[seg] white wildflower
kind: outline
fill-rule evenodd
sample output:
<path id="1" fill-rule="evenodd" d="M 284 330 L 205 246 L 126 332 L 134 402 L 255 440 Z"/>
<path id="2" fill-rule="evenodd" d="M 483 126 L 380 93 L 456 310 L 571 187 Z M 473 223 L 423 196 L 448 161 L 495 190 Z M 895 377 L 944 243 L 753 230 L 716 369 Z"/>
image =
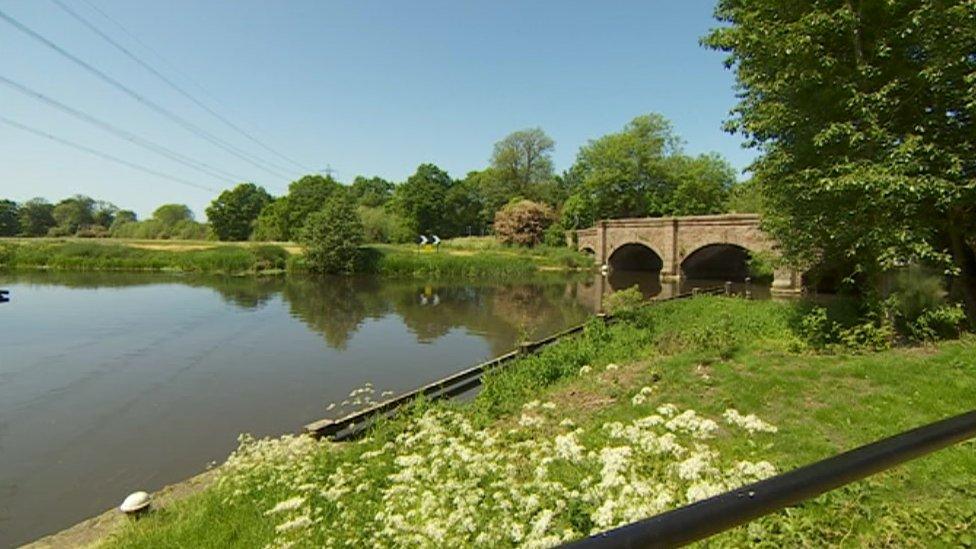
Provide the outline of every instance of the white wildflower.
<path id="1" fill-rule="evenodd" d="M 579 373 L 580 377 L 581 376 L 588 374 L 592 371 L 592 367 L 588 365 L 584 365 L 584 366 L 580 368 Z"/>
<path id="2" fill-rule="evenodd" d="M 686 492 L 686 497 L 689 503 L 706 499 L 719 494 L 723 492 L 724 488 L 722 485 L 706 481 L 704 481 L 691 485 Z"/>
<path id="3" fill-rule="evenodd" d="M 541 405 L 541 408 L 548 410 L 552 410 L 556 409 L 557 405 L 555 403 L 551 402 L 546 402 Z"/>
<path id="4" fill-rule="evenodd" d="M 535 427 L 543 424 L 544 422 L 540 416 L 536 415 L 526 414 L 522 414 L 519 420 L 519 425 L 523 427 Z"/>
<path id="5" fill-rule="evenodd" d="M 567 433 L 569 434 L 555 436 L 555 452 L 558 457 L 575 462 L 581 460 L 583 456 L 584 447 L 579 444 L 575 433 Z"/>
<path id="6" fill-rule="evenodd" d="M 662 416 L 666 417 L 670 417 L 676 414 L 678 409 L 675 405 L 668 403 L 657 408 L 657 412 Z"/>
<path id="7" fill-rule="evenodd" d="M 614 363 L 610 363 L 606 365 L 605 370 L 608 371 L 615 371 L 619 369 L 618 365 Z"/>
<path id="8" fill-rule="evenodd" d="M 280 502 L 271 509 L 266 512 L 265 515 L 270 515 L 285 511 L 290 511 L 299 508 L 305 501 L 305 497 L 297 496 Z"/>
<path id="9" fill-rule="evenodd" d="M 760 419 L 755 414 L 742 415 L 735 409 L 728 409 L 724 412 L 723 417 L 727 423 L 737 426 L 746 430 L 750 433 L 760 432 L 775 433 L 779 430 L 777 427 Z"/>
<path id="10" fill-rule="evenodd" d="M 276 532 L 281 533 L 307 527 L 314 522 L 306 515 L 302 515 L 279 525 L 275 527 Z"/>

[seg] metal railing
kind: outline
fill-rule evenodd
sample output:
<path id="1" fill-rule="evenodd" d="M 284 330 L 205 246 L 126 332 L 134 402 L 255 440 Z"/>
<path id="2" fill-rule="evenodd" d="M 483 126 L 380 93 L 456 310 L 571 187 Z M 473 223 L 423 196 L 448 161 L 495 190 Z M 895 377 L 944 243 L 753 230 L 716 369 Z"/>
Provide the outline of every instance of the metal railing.
<path id="1" fill-rule="evenodd" d="M 976 436 L 976 410 L 974 410 L 893 436 L 800 468 L 674 510 L 565 545 L 570 548 L 581 549 L 620 547 L 676 547 L 700 540 L 885 470 L 905 462 Z"/>

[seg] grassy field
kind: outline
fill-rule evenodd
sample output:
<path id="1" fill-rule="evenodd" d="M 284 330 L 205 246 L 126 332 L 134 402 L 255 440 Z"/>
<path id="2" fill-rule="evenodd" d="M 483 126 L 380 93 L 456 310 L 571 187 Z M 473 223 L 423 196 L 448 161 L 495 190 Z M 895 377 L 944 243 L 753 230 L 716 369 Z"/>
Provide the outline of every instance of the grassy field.
<path id="1" fill-rule="evenodd" d="M 594 321 L 581 336 L 563 341 L 488 377 L 480 395 L 468 404 L 419 402 L 398 418 L 375 427 L 367 438 L 357 443 L 315 442 L 304 437 L 244 441 L 211 488 L 123 528 L 103 542 L 107 547 L 340 546 L 547 546 L 623 524 L 971 408 L 976 390 L 976 337 L 936 345 L 869 353 L 814 354 L 798 331 L 802 307 L 795 304 L 702 297 L 645 308 L 608 327 Z M 976 453 L 970 441 L 710 539 L 707 546 L 971 546 L 976 528 Z M 369 386 L 356 392 L 356 399 L 372 393 Z"/>
<path id="2" fill-rule="evenodd" d="M 205 241 L 90 239 L 15 239 L 0 239 L 0 267 L 17 269 L 83 270 L 90 271 L 165 271 L 234 274 L 280 273 L 286 270 L 303 272 L 301 247 L 292 243 L 232 243 Z M 453 242 L 447 241 L 439 251 L 423 250 L 413 245 L 370 245 L 363 248 L 360 272 L 395 277 L 429 276 L 442 277 L 481 277 L 488 276 L 511 277 L 546 270 L 576 270 L 592 267 L 592 259 L 572 250 L 540 247 L 532 250 L 504 247 L 489 239 L 481 238 Z"/>

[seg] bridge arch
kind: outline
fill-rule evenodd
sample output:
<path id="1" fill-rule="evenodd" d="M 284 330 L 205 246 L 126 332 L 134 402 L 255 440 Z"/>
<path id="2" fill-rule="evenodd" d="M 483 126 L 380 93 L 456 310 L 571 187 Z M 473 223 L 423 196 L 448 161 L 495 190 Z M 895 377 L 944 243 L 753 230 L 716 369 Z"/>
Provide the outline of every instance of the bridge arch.
<path id="1" fill-rule="evenodd" d="M 736 282 L 742 282 L 750 275 L 749 262 L 752 252 L 743 245 L 723 242 L 717 242 L 703 245 L 685 255 L 680 264 L 680 271 L 682 278 L 705 280 L 724 280 Z"/>
<path id="2" fill-rule="evenodd" d="M 664 261 L 661 254 L 645 243 L 637 242 L 628 242 L 615 247 L 609 255 L 607 263 L 611 270 L 660 272 L 664 266 Z"/>

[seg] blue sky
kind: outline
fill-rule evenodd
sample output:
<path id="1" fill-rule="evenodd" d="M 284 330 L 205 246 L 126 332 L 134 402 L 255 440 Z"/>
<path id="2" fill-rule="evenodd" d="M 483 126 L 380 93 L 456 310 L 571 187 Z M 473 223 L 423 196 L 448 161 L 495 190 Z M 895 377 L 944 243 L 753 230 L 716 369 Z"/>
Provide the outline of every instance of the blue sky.
<path id="1" fill-rule="evenodd" d="M 83 0 L 61 0 L 198 98 L 274 149 L 312 169 L 333 168 L 344 182 L 361 173 L 402 181 L 422 162 L 434 162 L 457 177 L 486 165 L 494 142 L 517 129 L 540 126 L 557 142 L 554 157 L 557 170 L 568 168 L 585 141 L 618 130 L 635 115 L 657 111 L 671 119 L 690 153 L 717 151 L 742 170 L 755 154 L 741 148 L 741 137 L 723 133 L 721 125 L 735 101 L 732 74 L 722 67 L 722 54 L 699 47 L 698 40 L 714 24 L 711 1 L 465 1 L 177 0 L 88 0 L 171 63 L 179 72 L 126 35 Z M 278 195 L 303 171 L 297 167 L 281 175 L 269 174 L 192 134 L 0 21 L 0 75 L 182 154 L 257 183 Z M 200 218 L 213 193 L 145 174 L 0 124 L 0 196 L 20 201 L 39 195 L 53 201 L 78 192 L 134 209 L 143 217 L 164 202 L 186 202 Z M 118 51 L 49 0 L 0 0 L 0 10 L 151 100 L 257 157 L 285 163 L 224 125 Z M 0 85 L 0 115 L 170 175 L 217 189 L 230 185 L 135 146 Z"/>

